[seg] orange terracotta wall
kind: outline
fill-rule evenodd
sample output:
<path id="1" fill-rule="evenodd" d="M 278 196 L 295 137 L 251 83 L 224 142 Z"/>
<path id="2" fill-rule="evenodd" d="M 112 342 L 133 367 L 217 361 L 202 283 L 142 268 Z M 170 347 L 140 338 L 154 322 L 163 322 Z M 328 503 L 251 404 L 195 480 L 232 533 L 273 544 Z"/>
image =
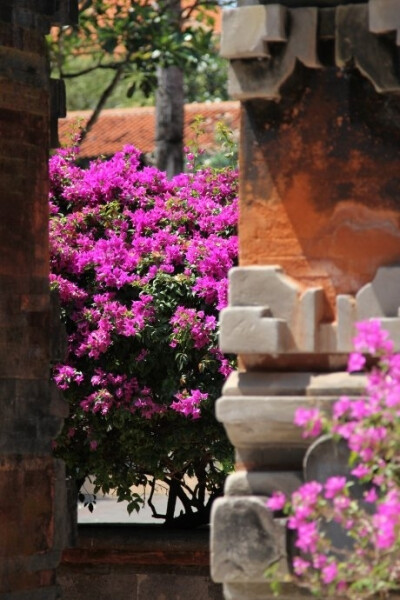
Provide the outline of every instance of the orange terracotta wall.
<path id="1" fill-rule="evenodd" d="M 327 297 L 326 319 L 333 319 L 336 293 L 356 293 L 361 286 L 372 280 L 378 266 L 400 262 L 400 128 L 397 121 L 400 116 L 400 101 L 377 95 L 366 80 L 356 73 L 345 75 L 335 69 L 307 73 L 308 80 L 297 96 L 289 90 L 280 102 L 255 101 L 244 103 L 242 114 L 241 160 L 240 264 L 244 266 L 277 264 L 306 287 L 323 286 Z"/>

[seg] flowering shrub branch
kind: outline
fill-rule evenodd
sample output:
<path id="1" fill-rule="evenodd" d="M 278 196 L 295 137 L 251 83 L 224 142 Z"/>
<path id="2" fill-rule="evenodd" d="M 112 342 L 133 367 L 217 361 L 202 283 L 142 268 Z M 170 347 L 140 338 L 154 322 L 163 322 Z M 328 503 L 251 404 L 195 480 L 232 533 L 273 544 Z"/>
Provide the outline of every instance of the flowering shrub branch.
<path id="1" fill-rule="evenodd" d="M 159 479 L 174 486 L 187 514 L 207 512 L 211 499 L 220 493 L 226 473 L 232 468 L 232 450 L 221 425 L 215 421 L 213 407 L 224 380 L 234 364 L 217 350 L 217 314 L 226 303 L 228 270 L 237 260 L 237 173 L 231 170 L 214 171 L 210 169 L 178 175 L 169 181 L 163 173 L 154 168 L 139 169 L 139 154 L 133 147 L 127 147 L 108 161 L 94 161 L 86 171 L 76 165 L 76 150 L 59 150 L 50 161 L 50 205 L 51 285 L 58 290 L 68 337 L 68 355 L 66 361 L 54 366 L 54 379 L 70 401 L 70 415 L 55 445 L 56 454 L 65 460 L 71 473 L 78 480 L 93 475 L 97 488 L 105 492 L 116 488 L 119 500 L 129 500 L 128 510 L 138 509 L 140 498 L 131 492 L 130 487 Z M 188 487 L 186 476 L 196 476 L 194 488 Z M 166 520 L 174 520 L 171 512 Z"/>
<path id="2" fill-rule="evenodd" d="M 386 597 L 389 592 L 400 588 L 400 354 L 394 353 L 392 341 L 376 319 L 357 324 L 358 334 L 354 340 L 355 352 L 350 355 L 348 369 L 351 372 L 367 368 L 366 354 L 376 358 L 368 374 L 365 396 L 357 399 L 342 396 L 334 405 L 331 419 L 316 409 L 298 409 L 294 423 L 304 428 L 304 437 L 314 437 L 324 432 L 332 434 L 335 442 L 347 444 L 349 455 L 349 477 L 337 476 L 328 478 L 324 483 L 313 481 L 304 484 L 287 500 L 282 492 L 276 492 L 266 503 L 272 511 L 284 511 L 288 516 L 288 528 L 294 532 L 296 555 L 293 560 L 293 581 L 321 596 L 362 600 L 375 596 Z M 343 544 L 335 544 L 328 524 L 332 524 L 341 531 Z M 266 573 L 270 578 L 278 577 L 270 571 Z"/>

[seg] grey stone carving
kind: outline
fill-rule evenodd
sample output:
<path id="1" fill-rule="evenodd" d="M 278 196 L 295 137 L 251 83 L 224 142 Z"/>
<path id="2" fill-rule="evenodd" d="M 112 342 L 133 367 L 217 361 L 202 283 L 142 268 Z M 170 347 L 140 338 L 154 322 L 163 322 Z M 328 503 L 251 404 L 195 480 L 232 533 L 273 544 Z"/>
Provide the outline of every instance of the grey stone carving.
<path id="1" fill-rule="evenodd" d="M 285 25 L 286 9 L 280 5 L 271 5 L 267 6 L 255 5 L 239 8 L 231 8 L 224 10 L 220 52 L 223 57 L 228 59 L 243 58 L 261 58 L 270 56 L 268 42 L 283 42 L 287 40 L 285 32 Z"/>
<path id="2" fill-rule="evenodd" d="M 275 4 L 242 6 L 224 11 L 222 35 L 221 54 L 230 60 L 229 75 L 229 90 L 232 97 L 243 101 L 259 98 L 274 100 L 279 99 L 283 84 L 290 79 L 299 63 L 308 68 L 317 69 L 322 67 L 318 54 L 318 47 L 321 40 L 333 39 L 335 43 L 335 65 L 342 69 L 357 68 L 380 93 L 400 93 L 399 60 L 395 44 L 400 45 L 400 10 L 398 0 L 370 0 L 364 3 L 342 4 L 333 8 L 321 8 L 311 7 L 293 8 Z M 398 38 L 393 41 L 393 31 Z"/>
<path id="3" fill-rule="evenodd" d="M 308 68 L 321 68 L 318 58 L 316 44 L 317 40 L 318 12 L 316 8 L 309 7 L 305 8 L 291 9 L 289 17 L 289 30 L 287 41 L 274 39 L 278 37 L 277 32 L 284 28 L 284 12 L 277 13 L 275 31 L 269 32 L 269 37 L 263 36 L 263 41 L 281 41 L 285 43 L 276 44 L 273 54 L 262 45 L 260 37 L 257 38 L 259 42 L 258 48 L 263 47 L 265 54 L 251 55 L 258 60 L 243 60 L 250 58 L 251 49 L 254 45 L 244 36 L 237 35 L 237 27 L 232 27 L 233 23 L 243 22 L 243 29 L 246 30 L 246 19 L 247 11 L 259 7 L 242 7 L 230 10 L 235 12 L 235 18 L 230 17 L 224 21 L 226 27 L 224 39 L 231 41 L 222 48 L 222 55 L 231 59 L 229 70 L 229 92 L 232 97 L 242 100 L 247 100 L 261 97 L 271 99 L 279 99 L 281 87 L 294 71 L 298 61 Z M 262 7 L 266 11 L 267 17 L 273 5 Z M 247 49 L 243 46 L 247 41 Z"/>
<path id="4" fill-rule="evenodd" d="M 329 411 L 332 404 L 340 395 L 345 394 L 351 397 L 359 397 L 365 386 L 365 379 L 363 375 L 349 374 L 345 372 L 317 374 L 310 372 L 233 372 L 223 387 L 222 397 L 217 401 L 216 412 L 217 419 L 223 423 L 229 438 L 237 450 L 237 462 L 250 465 L 253 470 L 260 471 L 264 468 L 301 469 L 304 454 L 309 444 L 309 439 L 303 438 L 301 429 L 293 424 L 296 409 L 304 406 L 315 407 Z M 256 480 L 248 480 L 246 484 L 248 488 L 256 485 Z M 238 485 L 229 479 L 226 486 Z M 245 485 L 242 481 L 241 490 L 245 490 Z M 264 494 L 268 488 L 264 487 Z"/>
<path id="5" fill-rule="evenodd" d="M 264 573 L 267 565 L 285 555 L 286 541 L 286 535 L 285 524 L 278 520 L 274 520 L 270 511 L 266 508 L 265 503 L 268 497 L 258 496 L 234 496 L 217 499 L 213 504 L 212 511 L 211 553 L 212 577 L 214 581 L 223 583 L 230 582 L 265 582 Z"/>
<path id="6" fill-rule="evenodd" d="M 302 479 L 301 472 L 290 472 L 280 471 L 268 473 L 262 472 L 257 472 L 237 471 L 228 477 L 225 486 L 224 494 L 227 496 L 248 496 L 252 495 L 261 496 L 270 496 L 274 491 L 279 490 L 288 495 L 292 494 L 302 483 Z"/>
<path id="7" fill-rule="evenodd" d="M 269 372 L 237 372 L 232 374 L 224 386 L 222 398 L 217 401 L 217 418 L 223 423 L 228 435 L 236 448 L 238 470 L 227 478 L 225 489 L 225 496 L 214 503 L 211 519 L 211 564 L 212 576 L 215 581 L 223 583 L 225 600 L 267 600 L 273 596 L 263 574 L 267 566 L 273 561 L 277 562 L 283 576 L 287 571 L 287 547 L 289 547 L 284 519 L 271 513 L 265 506 L 266 499 L 275 489 L 290 495 L 303 482 L 302 469 L 304 457 L 311 441 L 301 437 L 301 430 L 293 424 L 294 410 L 300 406 L 318 406 L 329 411 L 330 404 L 342 394 L 352 397 L 358 397 L 363 391 L 365 384 L 364 376 L 345 373 L 318 374 L 302 372 L 285 373 Z M 283 588 L 281 598 L 298 598 L 301 593 L 294 588 Z M 307 454 L 307 477 L 312 470 L 314 452 Z"/>
<path id="8" fill-rule="evenodd" d="M 384 34 L 392 31 L 396 31 L 396 41 L 397 45 L 400 45 L 400 7 L 399 0 L 369 0 L 369 27 L 371 32 L 378 34 Z"/>
<path id="9" fill-rule="evenodd" d="M 356 66 L 361 73 L 369 80 L 378 92 L 400 93 L 400 80 L 396 72 L 397 68 L 391 46 L 387 40 L 370 32 L 368 5 L 359 5 L 339 6 L 336 10 L 336 65 L 343 68 Z"/>
<path id="10" fill-rule="evenodd" d="M 247 355 L 271 355 L 316 353 L 343 354 L 352 351 L 352 339 L 355 333 L 355 322 L 376 317 L 396 341 L 396 350 L 400 350 L 400 266 L 383 267 L 379 269 L 373 281 L 362 288 L 355 297 L 350 295 L 338 295 L 336 309 L 337 317 L 334 323 L 322 323 L 323 290 L 319 288 L 304 289 L 292 279 L 286 276 L 279 267 L 269 266 L 268 267 L 238 267 L 232 270 L 230 277 L 229 306 L 221 312 L 220 347 L 223 352 Z"/>

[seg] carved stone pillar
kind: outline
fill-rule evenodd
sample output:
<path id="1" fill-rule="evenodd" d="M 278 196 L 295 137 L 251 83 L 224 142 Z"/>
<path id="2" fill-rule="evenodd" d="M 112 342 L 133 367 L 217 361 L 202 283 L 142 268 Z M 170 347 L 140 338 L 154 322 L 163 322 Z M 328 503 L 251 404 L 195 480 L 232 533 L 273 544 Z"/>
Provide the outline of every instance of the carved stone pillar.
<path id="1" fill-rule="evenodd" d="M 246 3 L 224 12 L 221 54 L 230 60 L 230 95 L 242 101 L 240 164 L 240 265 L 230 273 L 229 307 L 221 313 L 221 350 L 240 355 L 240 370 L 230 377 L 217 404 L 217 418 L 222 421 L 236 449 L 238 471 L 228 479 L 224 497 L 215 503 L 212 521 L 212 572 L 214 580 L 223 583 L 227 600 L 254 600 L 268 597 L 269 589 L 262 576 L 267 564 L 285 552 L 287 542 L 284 524 L 275 521 L 263 503 L 274 488 L 289 492 L 302 480 L 302 462 L 307 446 L 299 430 L 292 425 L 295 408 L 306 404 L 328 408 L 341 393 L 356 396 L 362 391 L 363 377 L 345 374 L 346 361 L 357 321 L 377 316 L 391 333 L 400 351 L 400 77 L 400 0 L 376 0 L 352 2 L 289 0 L 279 3 Z"/>

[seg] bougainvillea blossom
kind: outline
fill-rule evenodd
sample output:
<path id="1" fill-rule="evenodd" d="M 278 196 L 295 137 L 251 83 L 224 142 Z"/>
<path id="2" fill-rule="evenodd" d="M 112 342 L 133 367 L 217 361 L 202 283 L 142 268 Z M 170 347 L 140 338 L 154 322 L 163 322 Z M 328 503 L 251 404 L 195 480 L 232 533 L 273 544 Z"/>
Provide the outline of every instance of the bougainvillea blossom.
<path id="1" fill-rule="evenodd" d="M 218 311 L 226 305 L 228 271 L 237 261 L 237 173 L 230 169 L 215 171 L 209 169 L 181 174 L 170 180 L 154 167 L 140 168 L 138 151 L 128 146 L 107 161 L 96 160 L 85 169 L 78 167 L 76 150 L 59 150 L 50 161 L 50 208 L 51 286 L 58 290 L 68 337 L 68 354 L 65 361 L 54 367 L 54 380 L 69 398 L 71 413 L 63 432 L 57 441 L 57 451 L 78 474 L 95 473 L 98 484 L 106 489 L 110 481 L 127 498 L 129 486 L 150 475 L 173 477 L 197 470 L 211 492 L 222 483 L 222 474 L 232 463 L 231 448 L 213 414 L 213 406 L 225 379 L 232 369 L 232 360 L 218 351 Z M 128 472 L 126 484 L 122 483 L 122 474 Z"/>
<path id="2" fill-rule="evenodd" d="M 344 395 L 333 404 L 331 418 L 316 408 L 301 408 L 296 412 L 295 423 L 304 429 L 304 437 L 317 437 L 320 433 L 329 434 L 336 441 L 347 446 L 349 459 L 348 474 L 329 477 L 325 482 L 306 482 L 287 499 L 281 492 L 275 492 L 265 505 L 272 511 L 284 509 L 288 515 L 288 528 L 295 532 L 294 546 L 300 555 L 293 557 L 294 582 L 316 594 L 333 599 L 365 600 L 374 597 L 387 598 L 390 592 L 400 588 L 400 395 L 400 355 L 394 352 L 394 344 L 377 319 L 357 324 L 357 335 L 354 340 L 355 353 L 349 355 L 348 372 L 365 370 L 366 377 L 365 396 L 353 398 Z M 329 528 L 336 524 L 341 535 L 329 536 Z"/>

